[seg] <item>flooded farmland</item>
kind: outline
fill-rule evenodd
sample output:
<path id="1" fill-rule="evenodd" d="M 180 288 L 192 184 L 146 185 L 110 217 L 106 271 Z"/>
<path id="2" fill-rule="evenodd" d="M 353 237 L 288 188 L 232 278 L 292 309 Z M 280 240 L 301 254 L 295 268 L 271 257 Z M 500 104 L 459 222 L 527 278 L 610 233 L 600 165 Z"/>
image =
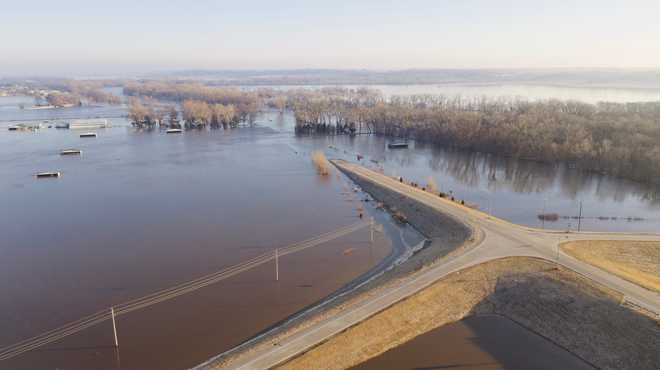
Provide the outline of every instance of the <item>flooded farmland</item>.
<path id="1" fill-rule="evenodd" d="M 107 321 L 48 345 L 0 363 L 0 368 L 23 369 L 177 369 L 190 367 L 235 346 L 330 295 L 356 279 L 364 278 L 422 238 L 411 228 L 394 224 L 387 215 L 362 200 L 369 198 L 339 173 L 319 178 L 310 159 L 312 151 L 323 150 L 327 157 L 356 161 L 359 153 L 365 166 L 424 185 L 431 177 L 443 191 L 483 210 L 517 223 L 544 228 L 625 231 L 660 231 L 660 197 L 655 187 L 573 169 L 567 164 L 550 165 L 411 142 L 408 149 L 388 149 L 388 138 L 372 136 L 295 136 L 291 113 L 265 112 L 254 125 L 231 130 L 193 130 L 170 136 L 159 130 L 138 130 L 127 124 L 124 106 L 22 111 L 15 107 L 26 99 L 0 98 L 0 227 L 3 237 L 0 247 L 0 292 L 3 298 L 0 307 L 0 347 L 7 346 L 101 310 L 230 267 L 260 255 L 360 221 L 360 212 L 386 226 L 372 245 L 367 228 L 279 259 L 279 281 L 274 280 L 274 263 L 266 263 L 202 289 L 119 317 L 117 322 L 120 351 L 114 349 L 111 323 Z M 80 139 L 80 132 L 46 127 L 62 119 L 106 117 L 114 127 L 96 130 L 97 138 Z M 36 132 L 8 132 L 7 127 L 17 121 L 50 121 Z M 34 174 L 43 171 L 61 171 L 61 178 L 36 180 Z M 59 156 L 59 151 L 70 147 L 82 150 L 82 156 Z M 555 221 L 538 219 L 540 213 L 557 214 Z"/>
<path id="2" fill-rule="evenodd" d="M 498 316 L 483 316 L 479 317 L 470 317 L 454 323 L 446 325 L 421 335 L 406 343 L 352 368 L 354 370 L 373 370 L 386 368 L 393 370 L 416 369 L 442 369 L 457 368 L 469 370 L 485 369 L 489 370 L 564 369 L 594 369 L 590 365 L 544 338 L 533 333 L 506 318 Z"/>
<path id="3" fill-rule="evenodd" d="M 248 259 L 359 221 L 359 212 L 372 212 L 343 177 L 336 174 L 319 179 L 308 156 L 295 153 L 284 136 L 266 128 L 244 128 L 228 131 L 192 132 L 181 135 L 137 131 L 120 126 L 99 131 L 96 139 L 80 139 L 76 131 L 44 129 L 39 132 L 2 132 L 1 201 L 2 245 L 0 249 L 0 269 L 3 273 L 0 342 L 3 347 L 126 301 L 232 266 Z M 279 282 L 270 262 L 198 291 L 120 317 L 117 322 L 122 370 L 149 367 L 177 369 L 192 366 L 232 347 L 327 296 L 380 263 L 401 240 L 391 242 L 386 233 L 377 235 L 375 244 L 370 244 L 368 228 L 279 259 Z M 107 322 L 2 363 L 12 369 L 59 368 L 116 368 L 111 325 Z M 36 172 L 55 168 L 62 173 L 62 178 L 37 180 L 33 177 Z M 84 153 L 79 157 L 59 156 L 60 148 L 77 147 Z M 383 212 L 374 215 L 382 222 L 388 222 Z"/>

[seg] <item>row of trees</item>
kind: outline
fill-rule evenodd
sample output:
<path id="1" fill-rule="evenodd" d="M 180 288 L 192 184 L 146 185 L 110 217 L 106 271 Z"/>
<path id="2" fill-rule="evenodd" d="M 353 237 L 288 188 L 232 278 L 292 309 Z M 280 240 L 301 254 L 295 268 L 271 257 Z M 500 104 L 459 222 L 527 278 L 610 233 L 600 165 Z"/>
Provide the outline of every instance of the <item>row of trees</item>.
<path id="1" fill-rule="evenodd" d="M 183 120 L 183 124 L 186 128 L 219 127 L 228 128 L 237 126 L 239 122 L 239 116 L 236 109 L 233 105 L 215 104 L 209 104 L 203 101 L 193 100 L 186 100 L 181 105 L 181 116 Z M 152 98 L 133 98 L 129 100 L 129 118 L 134 126 L 141 127 L 152 127 L 156 125 L 161 127 L 176 128 L 181 128 L 181 123 L 179 119 L 179 112 L 174 104 L 170 104 L 162 103 Z"/>
<path id="2" fill-rule="evenodd" d="M 235 127 L 238 125 L 240 117 L 235 106 L 231 104 L 226 105 L 222 104 L 209 104 L 203 101 L 189 100 L 185 100 L 182 105 L 183 118 L 188 127 L 200 127 L 208 125 L 212 127 L 217 127 L 221 126 L 224 128 Z"/>
<path id="3" fill-rule="evenodd" d="M 49 105 L 56 107 L 61 107 L 74 106 L 81 105 L 81 100 L 80 96 L 74 94 L 68 93 L 63 93 L 57 92 L 59 93 L 49 93 L 45 98 Z"/>
<path id="4" fill-rule="evenodd" d="M 490 99 L 468 99 L 423 95 L 385 99 L 375 91 L 332 90 L 290 95 L 288 101 L 295 114 L 297 129 L 301 131 L 340 133 L 370 133 L 421 140 L 456 147 L 548 162 L 564 161 L 575 167 L 642 181 L 660 183 L 660 103 L 611 103 L 587 104 L 579 102 L 554 100 L 535 102 L 520 100 Z"/>
<path id="5" fill-rule="evenodd" d="M 129 100 L 129 118 L 134 126 L 141 127 L 152 127 L 156 125 L 161 127 L 180 128 L 179 117 L 179 113 L 174 105 L 163 104 L 153 99 L 147 98 L 141 99 L 133 98 Z"/>
<path id="6" fill-rule="evenodd" d="M 153 81 L 147 82 L 129 82 L 124 87 L 124 94 L 131 96 L 152 98 L 179 103 L 183 105 L 187 104 L 192 115 L 190 122 L 195 122 L 201 124 L 211 124 L 217 121 L 229 123 L 235 121 L 233 116 L 230 120 L 231 110 L 239 121 L 253 123 L 262 106 L 264 98 L 271 98 L 271 95 L 261 96 L 259 92 L 244 91 L 234 88 L 215 87 L 194 83 L 180 83 Z M 208 107 L 201 104 L 205 103 Z M 190 121 L 184 117 L 187 122 Z"/>
<path id="7" fill-rule="evenodd" d="M 104 90 L 106 86 L 117 83 L 116 81 L 102 80 L 78 80 L 56 79 L 41 81 L 36 83 L 35 88 L 44 88 L 59 91 L 56 93 L 50 93 L 44 98 L 51 104 L 56 106 L 75 105 L 83 104 L 83 102 L 107 104 L 117 105 L 122 103 L 120 97 Z"/>

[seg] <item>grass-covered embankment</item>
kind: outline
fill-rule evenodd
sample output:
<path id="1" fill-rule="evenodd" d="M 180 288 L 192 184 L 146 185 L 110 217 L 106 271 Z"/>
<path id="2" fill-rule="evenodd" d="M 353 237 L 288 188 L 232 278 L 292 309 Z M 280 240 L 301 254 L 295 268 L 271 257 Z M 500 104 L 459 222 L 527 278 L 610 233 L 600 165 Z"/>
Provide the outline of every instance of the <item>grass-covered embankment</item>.
<path id="1" fill-rule="evenodd" d="M 597 367 L 605 369 L 655 369 L 660 360 L 660 327 L 656 321 L 620 305 L 622 297 L 617 293 L 597 285 L 575 273 L 539 259 L 524 257 L 511 257 L 488 262 L 451 274 L 418 293 L 367 319 L 283 365 L 278 369 L 347 369 L 436 328 L 471 315 L 496 314 L 504 316 L 548 339 Z"/>

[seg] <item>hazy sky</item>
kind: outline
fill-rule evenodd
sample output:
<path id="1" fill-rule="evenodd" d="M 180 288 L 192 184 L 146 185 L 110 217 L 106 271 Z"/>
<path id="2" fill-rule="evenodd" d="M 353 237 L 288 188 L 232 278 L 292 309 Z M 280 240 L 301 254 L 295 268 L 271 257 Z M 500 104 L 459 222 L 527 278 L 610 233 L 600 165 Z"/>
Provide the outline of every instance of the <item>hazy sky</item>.
<path id="1" fill-rule="evenodd" d="M 607 0 L 538 1 L 530 0 L 356 0 L 306 1 L 286 0 L 183 1 L 147 0 L 38 0 L 20 1 L 6 0 L 0 7 L 0 76 L 22 74 L 106 74 L 173 69 L 202 68 L 206 69 L 241 68 L 358 68 L 381 69 L 428 68 L 553 67 L 660 67 L 660 0 L 611 1 Z"/>

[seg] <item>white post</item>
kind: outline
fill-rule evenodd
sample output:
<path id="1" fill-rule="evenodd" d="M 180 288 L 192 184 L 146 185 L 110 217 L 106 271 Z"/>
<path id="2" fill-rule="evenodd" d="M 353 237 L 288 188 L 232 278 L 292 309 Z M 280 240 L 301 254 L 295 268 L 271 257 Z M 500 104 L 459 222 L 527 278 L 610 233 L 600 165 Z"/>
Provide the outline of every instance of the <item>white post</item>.
<path id="1" fill-rule="evenodd" d="M 279 281 L 279 263 L 278 258 L 279 260 L 278 248 L 276 248 L 275 251 L 275 267 L 276 281 Z"/>
<path id="2" fill-rule="evenodd" d="M 374 219 L 372 216 L 370 219 L 370 241 L 373 245 L 374 241 Z"/>
<path id="3" fill-rule="evenodd" d="M 118 348 L 118 342 L 116 325 L 115 318 L 114 308 L 112 306 L 111 309 L 111 313 L 113 329 L 114 339 L 115 347 Z"/>

